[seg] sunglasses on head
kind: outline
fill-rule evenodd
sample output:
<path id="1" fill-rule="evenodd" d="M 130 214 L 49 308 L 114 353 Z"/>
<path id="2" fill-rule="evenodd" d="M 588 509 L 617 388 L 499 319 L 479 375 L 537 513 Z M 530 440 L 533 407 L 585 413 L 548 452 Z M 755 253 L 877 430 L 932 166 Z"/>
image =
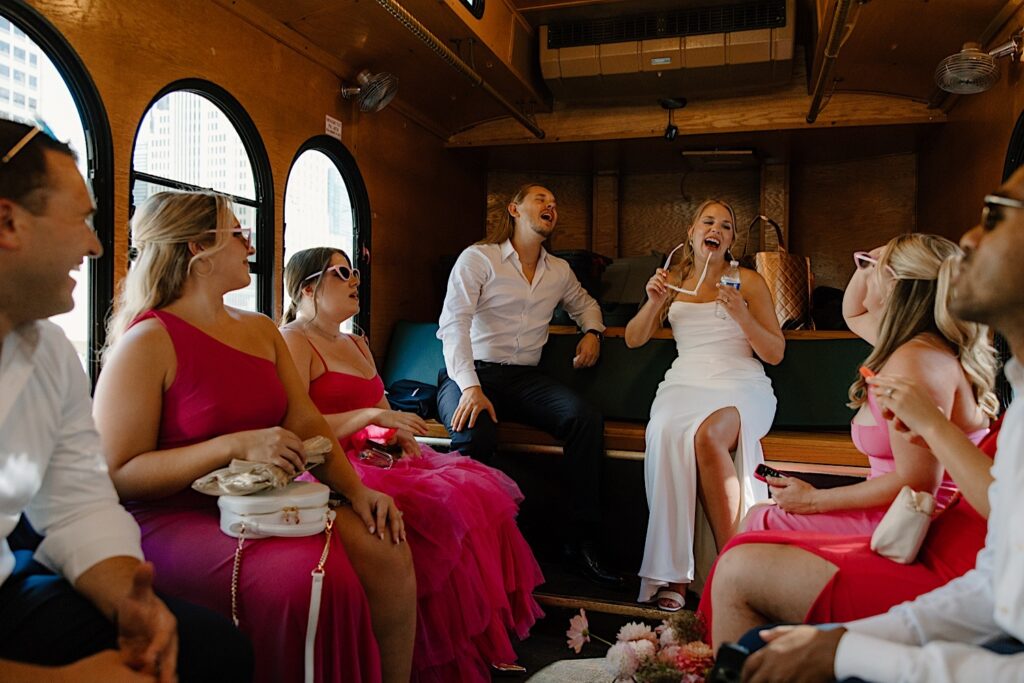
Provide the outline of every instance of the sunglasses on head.
<path id="1" fill-rule="evenodd" d="M 854 262 L 857 268 L 861 270 L 877 267 L 879 261 L 875 258 L 869 255 L 869 253 L 864 251 L 858 251 L 853 254 Z M 894 269 L 890 265 L 885 265 L 886 270 L 893 279 L 899 279 Z"/>
<path id="2" fill-rule="evenodd" d="M 20 152 L 40 133 L 45 134 L 56 141 L 56 136 L 46 123 L 36 116 L 34 124 L 19 141 L 14 144 L 0 159 L 0 165 L 5 165 L 14 159 L 16 155 Z"/>
<path id="3" fill-rule="evenodd" d="M 310 275 L 303 279 L 303 282 L 320 277 L 329 273 L 332 273 L 342 281 L 348 281 L 353 278 L 360 280 L 360 271 L 356 268 L 350 268 L 347 266 L 338 264 L 327 268 L 321 273 L 315 273 Z"/>
<path id="4" fill-rule="evenodd" d="M 244 241 L 247 247 L 251 247 L 252 243 L 251 239 L 252 235 L 252 228 L 245 228 L 239 225 L 237 225 L 228 231 L 233 237 L 237 237 Z M 215 229 L 205 231 L 206 233 L 215 234 L 220 231 L 216 229 Z"/>

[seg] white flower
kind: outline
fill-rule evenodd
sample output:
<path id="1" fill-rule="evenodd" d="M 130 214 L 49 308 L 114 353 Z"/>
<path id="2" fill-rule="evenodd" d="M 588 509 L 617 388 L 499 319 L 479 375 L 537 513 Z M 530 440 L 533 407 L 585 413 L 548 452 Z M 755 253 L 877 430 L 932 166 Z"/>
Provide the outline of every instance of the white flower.
<path id="1" fill-rule="evenodd" d="M 654 657 L 656 653 L 656 647 L 654 643 L 649 640 L 643 639 L 641 640 L 628 641 L 628 644 L 634 651 L 639 659 L 642 660 Z"/>
<path id="2" fill-rule="evenodd" d="M 665 647 L 678 644 L 678 637 L 676 631 L 670 626 L 665 626 L 662 630 L 661 628 L 659 643 L 660 641 L 661 646 Z"/>
<path id="3" fill-rule="evenodd" d="M 627 642 L 641 640 L 649 640 L 652 644 L 657 642 L 657 637 L 651 629 L 649 625 L 634 622 L 630 622 L 621 627 L 616 639 L 621 642 Z"/>
<path id="4" fill-rule="evenodd" d="M 619 642 L 610 647 L 604 659 L 605 670 L 616 680 L 630 680 L 638 670 L 639 660 L 636 653 L 629 643 Z"/>

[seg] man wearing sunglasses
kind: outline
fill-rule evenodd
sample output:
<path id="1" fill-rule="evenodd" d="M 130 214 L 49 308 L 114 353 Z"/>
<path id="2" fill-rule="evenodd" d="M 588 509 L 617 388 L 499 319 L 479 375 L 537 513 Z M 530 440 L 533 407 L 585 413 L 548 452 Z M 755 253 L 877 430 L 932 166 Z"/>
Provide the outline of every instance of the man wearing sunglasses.
<path id="1" fill-rule="evenodd" d="M 960 239 L 966 255 L 952 281 L 951 310 L 961 318 L 987 324 L 1004 335 L 1014 355 L 1004 368 L 1017 396 L 1006 411 L 991 472 L 994 480 L 988 491 L 990 508 L 986 541 L 973 570 L 942 587 L 880 615 L 825 629 L 812 626 L 780 627 L 760 634 L 769 644 L 751 655 L 743 668 L 743 681 L 752 683 L 829 681 L 835 678 L 871 681 L 875 683 L 926 681 L 933 683 L 950 683 L 954 681 L 1018 682 L 1024 679 L 1024 534 L 1021 530 L 1024 508 L 1024 369 L 1024 274 L 1018 261 L 1024 250 L 1024 168 L 1018 170 L 996 193 L 985 197 L 981 222 Z M 895 416 L 912 434 L 928 422 L 926 417 L 898 412 Z M 900 388 L 887 388 L 889 397 Z M 744 637 L 754 641 L 753 632 Z"/>
<path id="2" fill-rule="evenodd" d="M 621 578 L 601 566 L 596 551 L 601 508 L 599 490 L 604 457 L 603 417 L 579 395 L 536 369 L 555 307 L 561 303 L 584 332 L 572 360 L 575 368 L 591 367 L 598 359 L 604 327 L 599 305 L 582 287 L 567 262 L 548 253 L 541 245 L 556 229 L 557 209 L 554 194 L 540 185 L 525 185 L 508 204 L 501 228 L 487 239 L 463 251 L 452 270 L 437 335 L 442 340 L 446 369 L 439 374 L 438 411 L 452 435 L 452 448 L 486 462 L 496 450 L 498 417 L 538 427 L 564 441 L 563 483 L 569 497 L 566 554 L 573 567 L 590 580 L 607 585 L 620 585 Z"/>
<path id="3" fill-rule="evenodd" d="M 93 423 L 88 382 L 74 349 L 58 327 L 43 319 L 73 309 L 71 270 L 77 270 L 83 258 L 97 258 L 103 250 L 89 224 L 95 208 L 69 147 L 34 128 L 0 119 L 0 397 L 0 672 L 1 681 L 101 681 L 248 680 L 251 667 L 249 645 L 228 622 L 213 614 L 184 603 L 166 603 L 153 593 L 153 566 L 143 562 L 138 525 L 117 501 Z M 15 530 L 22 515 L 44 536 L 34 553 L 22 547 Z"/>

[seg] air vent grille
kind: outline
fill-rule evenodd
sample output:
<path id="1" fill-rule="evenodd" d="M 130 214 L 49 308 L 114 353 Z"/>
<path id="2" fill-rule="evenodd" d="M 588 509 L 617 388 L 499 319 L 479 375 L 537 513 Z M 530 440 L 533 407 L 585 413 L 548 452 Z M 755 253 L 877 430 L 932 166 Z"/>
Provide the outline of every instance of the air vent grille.
<path id="1" fill-rule="evenodd" d="M 553 23 L 548 27 L 548 49 L 619 42 L 639 41 L 649 39 L 730 32 L 781 27 L 786 26 L 786 0 L 761 0 L 754 2 L 742 2 L 731 5 L 685 9 L 662 13 L 581 21 Z"/>

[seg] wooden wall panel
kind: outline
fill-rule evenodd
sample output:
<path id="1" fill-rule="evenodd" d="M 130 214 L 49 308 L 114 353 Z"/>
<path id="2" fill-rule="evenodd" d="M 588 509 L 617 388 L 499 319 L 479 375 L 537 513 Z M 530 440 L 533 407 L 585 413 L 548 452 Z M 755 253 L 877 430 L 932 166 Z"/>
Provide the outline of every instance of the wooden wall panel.
<path id="1" fill-rule="evenodd" d="M 592 191 L 590 175 L 580 174 L 551 174 L 493 171 L 488 174 L 487 185 L 487 231 L 498 225 L 504 214 L 509 200 L 525 183 L 535 183 L 547 188 L 556 196 L 558 219 L 556 231 L 550 240 L 550 249 L 555 250 L 591 249 L 591 231 Z"/>
<path id="2" fill-rule="evenodd" d="M 621 223 L 620 252 L 622 256 L 644 255 L 654 251 L 665 253 L 684 240 L 697 206 L 708 198 L 714 197 L 729 202 L 737 213 L 737 245 L 741 248 L 745 235 L 744 231 L 751 218 L 757 213 L 760 202 L 760 174 L 758 169 L 706 172 L 683 174 L 636 174 L 623 176 L 620 201 Z"/>
<path id="3" fill-rule="evenodd" d="M 790 236 L 792 251 L 810 257 L 816 286 L 845 287 L 853 270 L 852 252 L 874 248 L 902 232 L 910 232 L 916 230 L 917 158 L 915 154 L 901 154 L 876 158 L 829 164 L 807 164 L 791 167 L 791 217 Z"/>
<path id="4" fill-rule="evenodd" d="M 922 229 L 957 240 L 968 229 L 979 222 L 982 198 L 1001 184 L 1004 161 L 1014 125 L 1024 109 L 1024 64 L 1003 59 L 999 63 L 1002 74 L 996 85 L 985 93 L 954 98 L 947 124 L 936 130 L 921 152 L 920 224 Z M 992 46 L 1008 40 L 1008 30 L 1016 29 L 1024 19 L 1023 5 L 1000 34 L 993 39 Z"/>
<path id="5" fill-rule="evenodd" d="M 269 155 L 273 174 L 278 253 L 274 256 L 279 269 L 285 180 L 295 152 L 304 140 L 323 132 L 325 113 L 343 120 L 343 141 L 354 154 L 366 181 L 375 218 L 372 228 L 374 262 L 384 264 L 373 280 L 373 350 L 382 352 L 392 323 L 398 318 L 424 319 L 435 314 L 436 296 L 422 296 L 424 264 L 453 244 L 465 243 L 483 219 L 481 208 L 457 198 L 482 196 L 485 184 L 471 171 L 473 157 L 446 152 L 435 137 L 392 110 L 363 115 L 339 96 L 339 82 L 333 74 L 217 4 L 204 0 L 178 0 L 170 4 L 153 0 L 29 0 L 64 35 L 85 63 L 103 99 L 113 132 L 116 192 L 114 260 L 121 278 L 127 261 L 128 177 L 135 131 L 151 99 L 165 85 L 181 78 L 203 78 L 219 84 L 239 100 L 259 130 Z M 397 277 L 393 265 L 407 259 L 412 271 Z M 423 243 L 413 259 L 408 243 Z M 416 229 L 418 220 L 433 232 Z"/>

